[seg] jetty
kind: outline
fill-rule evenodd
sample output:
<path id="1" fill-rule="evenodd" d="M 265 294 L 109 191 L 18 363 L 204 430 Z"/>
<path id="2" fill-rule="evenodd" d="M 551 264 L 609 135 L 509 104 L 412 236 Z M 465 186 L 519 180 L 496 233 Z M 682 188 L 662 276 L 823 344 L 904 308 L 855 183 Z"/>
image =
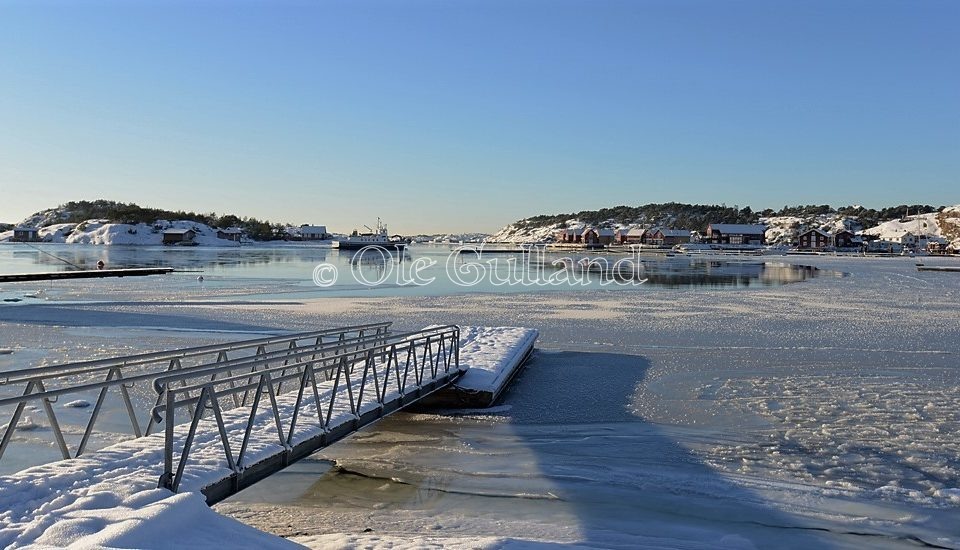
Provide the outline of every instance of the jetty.
<path id="1" fill-rule="evenodd" d="M 67 520 L 95 496 L 118 495 L 104 513 L 116 507 L 138 509 L 191 493 L 213 504 L 384 417 L 443 391 L 452 396 L 485 393 L 483 404 L 492 404 L 532 353 L 537 334 L 535 330 L 511 327 L 432 326 L 418 331 L 394 333 L 385 322 L 198 347 L 2 372 L 0 411 L 14 410 L 0 440 L 0 455 L 16 442 L 12 436 L 29 406 L 37 420 L 48 420 L 40 433 L 50 431 L 65 460 L 28 468 L 12 475 L 0 476 L 0 502 L 7 511 L 0 532 L 0 547 L 38 535 L 48 526 Z M 98 450 L 87 449 L 108 392 L 120 398 L 132 431 L 129 439 Z M 98 396 L 78 444 L 69 444 L 53 404 L 78 396 Z M 464 397 L 451 403 L 475 403 Z M 84 509 L 88 517 L 102 512 Z"/>
<path id="2" fill-rule="evenodd" d="M 421 400 L 417 408 L 466 408 L 471 409 L 492 407 L 499 400 L 533 354 L 538 331 L 529 328 L 515 327 L 461 327 L 461 337 L 460 352 L 470 366 L 463 376 L 450 385 Z"/>
<path id="3" fill-rule="evenodd" d="M 0 274 L 0 283 L 7 282 L 44 281 L 74 279 L 97 278 L 126 277 L 143 276 L 168 274 L 174 272 L 174 268 L 162 267 L 164 268 L 135 268 L 113 269 L 83 270 L 30 273 L 10 274 Z"/>
<path id="4" fill-rule="evenodd" d="M 926 271 L 949 272 L 960 272 L 960 266 L 929 266 L 921 264 L 917 264 L 917 271 Z"/>

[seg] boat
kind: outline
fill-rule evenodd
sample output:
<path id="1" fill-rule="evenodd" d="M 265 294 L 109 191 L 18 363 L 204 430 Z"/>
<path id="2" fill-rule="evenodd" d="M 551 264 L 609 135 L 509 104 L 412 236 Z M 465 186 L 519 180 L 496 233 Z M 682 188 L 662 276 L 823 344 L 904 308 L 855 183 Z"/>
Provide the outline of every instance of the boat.
<path id="1" fill-rule="evenodd" d="M 363 248 L 376 246 L 389 249 L 404 249 L 410 241 L 398 235 L 390 236 L 387 229 L 386 225 L 382 223 L 379 217 L 375 229 L 365 226 L 370 231 L 362 233 L 355 230 L 348 236 L 344 238 L 332 241 L 332 247 L 341 250 L 358 250 Z"/>

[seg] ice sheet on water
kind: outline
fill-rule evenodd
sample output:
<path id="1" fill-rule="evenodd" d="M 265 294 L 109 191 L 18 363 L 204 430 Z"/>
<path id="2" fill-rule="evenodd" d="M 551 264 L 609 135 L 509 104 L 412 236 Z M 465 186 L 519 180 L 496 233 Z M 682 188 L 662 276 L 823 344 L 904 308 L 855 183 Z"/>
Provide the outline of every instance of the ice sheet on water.
<path id="1" fill-rule="evenodd" d="M 771 424 L 772 429 L 755 432 L 755 437 L 767 440 L 763 445 L 720 444 L 706 453 L 706 460 L 729 472 L 777 476 L 864 493 L 873 491 L 880 498 L 940 506 L 954 506 L 958 503 L 950 489 L 960 478 L 960 441 L 955 437 L 960 430 L 960 387 L 902 380 L 895 383 L 887 376 L 834 375 L 761 377 L 726 381 L 713 393 L 712 398 L 736 403 L 747 412 L 759 415 Z"/>

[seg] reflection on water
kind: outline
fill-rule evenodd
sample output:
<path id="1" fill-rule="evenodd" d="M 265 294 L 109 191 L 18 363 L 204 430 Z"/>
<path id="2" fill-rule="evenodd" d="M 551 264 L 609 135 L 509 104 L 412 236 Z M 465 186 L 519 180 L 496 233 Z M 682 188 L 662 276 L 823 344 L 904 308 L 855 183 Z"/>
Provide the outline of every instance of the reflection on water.
<path id="1" fill-rule="evenodd" d="M 752 284 L 777 285 L 799 282 L 828 273 L 815 267 L 797 265 L 781 262 L 749 262 L 718 259 L 712 260 L 697 258 L 670 258 L 649 259 L 622 259 L 614 261 L 603 258 L 563 259 L 544 262 L 530 267 L 544 277 L 551 269 L 564 270 L 597 282 L 610 282 L 643 281 L 646 286 L 673 288 L 686 287 L 747 287 Z M 833 273 L 839 277 L 843 273 Z"/>
<path id="2" fill-rule="evenodd" d="M 246 246 L 238 248 L 141 246 L 41 245 L 33 246 L 10 244 L 0 246 L 0 273 L 36 272 L 94 268 L 99 260 L 111 268 L 171 267 L 182 272 L 204 272 L 198 287 L 197 275 L 175 273 L 164 279 L 164 291 L 170 298 L 187 292 L 193 299 L 203 299 L 202 293 L 277 298 L 295 293 L 306 297 L 362 294 L 388 296 L 400 294 L 447 295 L 468 292 L 522 292 L 584 288 L 643 289 L 694 287 L 739 288 L 793 283 L 830 273 L 816 268 L 756 259 L 685 257 L 596 255 L 573 259 L 558 253 L 528 255 L 520 254 L 460 254 L 452 250 L 434 247 L 408 247 L 402 251 L 386 250 L 341 251 L 320 246 Z M 158 277 L 137 284 L 126 279 L 121 282 L 74 283 L 71 299 L 88 295 L 88 288 L 99 291 L 133 290 L 141 295 L 157 285 Z M 325 287 L 314 285 L 314 268 L 321 263 L 336 267 L 336 283 Z M 65 282 L 50 289 L 68 289 Z M 24 299 L 22 292 L 10 299 Z"/>
<path id="3" fill-rule="evenodd" d="M 673 288 L 687 286 L 746 287 L 752 284 L 771 285 L 778 285 L 799 282 L 822 275 L 822 271 L 815 267 L 773 262 L 762 262 L 752 263 L 694 259 L 696 260 L 659 262 L 655 264 L 644 262 L 642 274 L 648 280 L 647 284 Z"/>

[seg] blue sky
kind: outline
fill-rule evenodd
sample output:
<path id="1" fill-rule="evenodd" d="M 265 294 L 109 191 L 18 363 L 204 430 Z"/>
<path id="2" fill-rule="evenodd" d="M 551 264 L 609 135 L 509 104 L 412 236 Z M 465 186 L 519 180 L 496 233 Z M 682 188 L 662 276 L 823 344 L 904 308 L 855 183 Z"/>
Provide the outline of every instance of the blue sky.
<path id="1" fill-rule="evenodd" d="M 162 208 L 225 212 L 347 231 L 382 217 L 395 232 L 492 231 L 521 217 L 625 204 L 674 201 L 777 208 L 798 203 L 881 206 L 909 203 L 960 204 L 960 1 L 648 1 L 512 1 L 162 2 L 0 2 L 0 221 L 16 222 L 37 210 L 71 200 L 106 198 Z"/>

